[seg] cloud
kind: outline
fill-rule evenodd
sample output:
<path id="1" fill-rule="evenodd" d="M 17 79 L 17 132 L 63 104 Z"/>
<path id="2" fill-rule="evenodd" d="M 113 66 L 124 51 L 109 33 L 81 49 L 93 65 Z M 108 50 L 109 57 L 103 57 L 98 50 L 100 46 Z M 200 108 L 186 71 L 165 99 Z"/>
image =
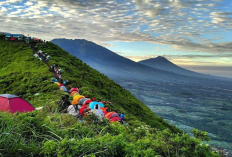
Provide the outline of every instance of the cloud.
<path id="1" fill-rule="evenodd" d="M 0 3 L 0 11 L 1 31 L 16 33 L 28 33 L 34 36 L 49 40 L 56 38 L 70 38 L 68 39 L 82 38 L 93 41 L 101 45 L 109 47 L 110 45 L 106 42 L 115 41 L 132 42 L 141 41 L 170 46 L 171 50 L 179 51 L 206 52 L 215 54 L 220 53 L 232 53 L 231 42 L 220 42 L 214 43 L 214 40 L 222 39 L 217 37 L 210 39 L 201 37 L 208 34 L 231 31 L 232 25 L 232 12 L 223 8 L 230 7 L 219 0 L 210 0 L 206 1 L 198 0 L 194 1 L 178 0 L 124 0 L 120 1 L 108 0 L 23 0 L 2 0 Z"/>
<path id="2" fill-rule="evenodd" d="M 221 54 L 217 55 L 164 55 L 162 56 L 170 59 L 179 59 L 177 58 L 186 59 L 199 59 L 214 58 L 231 58 L 232 60 L 232 54 Z"/>

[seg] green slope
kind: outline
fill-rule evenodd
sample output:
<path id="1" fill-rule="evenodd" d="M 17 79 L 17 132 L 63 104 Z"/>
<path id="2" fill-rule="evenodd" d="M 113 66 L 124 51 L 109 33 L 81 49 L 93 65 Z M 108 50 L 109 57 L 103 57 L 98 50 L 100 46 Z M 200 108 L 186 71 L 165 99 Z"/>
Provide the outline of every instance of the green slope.
<path id="1" fill-rule="evenodd" d="M 124 112 L 127 116 L 127 126 L 122 126 L 115 123 L 101 122 L 91 123 L 87 116 L 86 123 L 79 123 L 71 116 L 64 114 L 60 114 L 55 111 L 56 103 L 59 99 L 62 93 L 55 84 L 49 80 L 54 75 L 48 71 L 47 65 L 32 56 L 33 54 L 32 50 L 25 44 L 16 44 L 4 41 L 0 41 L 0 93 L 9 93 L 21 96 L 35 106 L 45 106 L 43 110 L 31 113 L 16 115 L 12 117 L 8 114 L 0 112 L 0 142 L 0 155 L 7 156 L 38 156 L 75 156 L 83 156 L 87 155 L 94 156 L 153 156 L 158 154 L 166 156 L 174 156 L 178 148 L 178 155 L 188 156 L 189 152 L 193 156 L 212 156 L 210 148 L 205 145 L 200 144 L 200 141 L 192 138 L 185 134 L 179 134 L 181 131 L 166 122 L 152 112 L 148 107 L 119 85 L 115 83 L 104 75 L 93 69 L 78 59 L 72 56 L 57 46 L 49 42 L 45 45 L 36 45 L 41 49 L 52 56 L 52 60 L 48 64 L 59 64 L 61 68 L 65 70 L 63 77 L 69 79 L 72 85 L 82 86 L 83 95 L 87 94 L 98 99 L 111 101 L 112 105 L 110 109 L 117 112 Z M 81 78 L 83 73 L 85 73 L 84 79 Z M 40 95 L 35 96 L 36 93 L 40 93 Z"/>
<path id="2" fill-rule="evenodd" d="M 27 45 L 23 44 L 13 44 L 10 42 L 1 41 L 0 44 L 0 93 L 6 93 L 18 95 L 27 100 L 35 107 L 41 106 L 49 103 L 51 98 L 54 100 L 58 100 L 62 93 L 58 90 L 57 86 L 52 83 L 49 78 L 53 77 L 52 73 L 48 72 L 48 68 L 45 64 L 34 57 L 31 49 Z M 33 95 L 37 93 L 41 93 L 38 97 Z"/>
<path id="3" fill-rule="evenodd" d="M 112 110 L 125 113 L 130 119 L 137 119 L 144 122 L 150 126 L 158 128 L 162 130 L 168 128 L 174 132 L 180 131 L 175 127 L 169 124 L 156 115 L 144 104 L 130 93 L 104 75 L 93 69 L 75 57 L 71 55 L 57 46 L 49 42 L 47 45 L 38 45 L 43 51 L 51 55 L 53 60 L 49 62 L 50 66 L 54 63 L 59 65 L 65 71 L 62 76 L 70 81 L 71 86 L 82 86 L 83 95 L 88 94 L 91 96 L 101 100 L 107 100 L 112 102 Z M 0 68 L 1 66 L 0 74 L 0 78 L 2 81 L 0 88 L 0 93 L 12 93 L 21 96 L 32 103 L 36 107 L 43 105 L 42 102 L 38 103 L 37 99 L 42 96 L 34 96 L 35 93 L 45 94 L 49 97 L 54 97 L 54 90 L 59 89 L 49 79 L 54 75 L 48 71 L 47 65 L 32 56 L 32 50 L 28 46 L 19 44 L 13 44 L 9 42 L 1 42 L 1 47 L 0 54 L 1 59 Z M 84 79 L 82 79 L 82 74 L 85 73 Z M 56 96 L 56 101 L 60 100 Z M 45 105 L 48 102 L 44 101 Z"/>

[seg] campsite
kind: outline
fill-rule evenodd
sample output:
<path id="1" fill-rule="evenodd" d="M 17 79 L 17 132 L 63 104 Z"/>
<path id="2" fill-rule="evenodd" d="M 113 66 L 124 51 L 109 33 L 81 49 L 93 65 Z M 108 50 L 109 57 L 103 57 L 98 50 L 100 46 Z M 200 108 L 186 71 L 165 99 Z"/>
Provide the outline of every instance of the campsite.
<path id="1" fill-rule="evenodd" d="M 15 102 L 26 105 L 20 107 L 22 111 L 15 109 L 19 112 L 0 112 L 0 126 L 1 130 L 0 151 L 0 155 L 5 156 L 177 156 L 209 156 L 220 156 L 221 152 L 215 151 L 208 145 L 203 143 L 200 139 L 191 137 L 174 126 L 169 124 L 161 118 L 157 116 L 144 104 L 121 86 L 114 82 L 104 75 L 93 69 L 83 62 L 50 42 L 39 42 L 35 41 L 18 43 L 14 41 L 6 41 L 3 36 L 0 42 L 0 55 L 1 59 L 0 66 L 0 93 L 5 94 L 11 94 L 0 96 L 0 103 L 6 102 L 14 107 Z M 94 108 L 98 103 L 102 109 L 107 107 L 110 112 L 107 117 L 112 118 L 117 117 L 117 113 L 122 113 L 126 115 L 125 120 L 126 125 L 116 122 L 111 122 L 106 118 L 101 120 L 93 114 L 86 115 L 81 122 L 71 115 L 58 112 L 58 102 L 62 96 L 68 94 L 71 103 L 74 99 L 76 105 L 80 105 L 87 101 L 85 97 L 88 95 L 91 99 L 98 100 L 90 104 L 90 108 Z M 62 84 L 61 80 L 56 73 L 50 71 L 49 67 L 55 64 L 63 69 L 62 78 L 69 80 L 68 85 Z M 39 49 L 51 56 L 49 61 L 39 59 L 33 56 Z M 81 96 L 76 90 L 69 94 L 68 91 L 73 87 L 81 88 Z M 29 110 L 25 110 L 30 107 L 36 108 L 43 107 L 39 110 L 33 111 Z M 203 131 L 199 133 L 205 134 Z"/>

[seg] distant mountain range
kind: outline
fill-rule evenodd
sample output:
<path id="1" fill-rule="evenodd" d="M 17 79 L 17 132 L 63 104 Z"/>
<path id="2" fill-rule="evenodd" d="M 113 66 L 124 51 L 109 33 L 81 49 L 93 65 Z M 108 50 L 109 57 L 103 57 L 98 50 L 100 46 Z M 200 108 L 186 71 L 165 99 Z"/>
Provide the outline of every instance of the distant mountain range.
<path id="1" fill-rule="evenodd" d="M 178 74 L 182 74 L 183 75 L 197 77 L 206 78 L 213 77 L 207 74 L 203 74 L 188 70 L 178 66 L 168 60 L 165 57 L 159 56 L 158 57 L 140 61 L 138 62 L 140 63 L 147 66 L 158 69 L 161 69 L 167 71 L 173 72 Z"/>
<path id="2" fill-rule="evenodd" d="M 185 80 L 196 79 L 192 77 L 212 79 L 224 79 L 219 77 L 197 73 L 189 70 L 184 69 L 172 63 L 163 57 L 159 57 L 152 59 L 145 60 L 138 63 L 131 60 L 123 57 L 101 46 L 89 41 L 82 39 L 74 39 L 76 40 L 68 39 L 53 39 L 51 42 L 61 47 L 66 51 L 80 59 L 95 69 L 111 77 L 117 77 L 138 78 L 146 80 L 155 80 L 157 79 L 162 80 L 166 80 L 168 81 L 173 79 L 176 80 Z"/>

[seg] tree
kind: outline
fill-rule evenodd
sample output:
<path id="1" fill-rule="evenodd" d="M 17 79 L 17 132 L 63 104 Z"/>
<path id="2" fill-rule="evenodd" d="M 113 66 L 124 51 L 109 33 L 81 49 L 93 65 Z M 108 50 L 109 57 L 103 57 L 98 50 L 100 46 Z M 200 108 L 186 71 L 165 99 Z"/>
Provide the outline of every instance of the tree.
<path id="1" fill-rule="evenodd" d="M 209 142 L 210 140 L 209 136 L 208 138 L 208 133 L 206 132 L 200 131 L 202 130 L 193 129 L 192 132 L 193 133 L 195 138 L 202 140 L 200 141 L 205 141 Z"/>

